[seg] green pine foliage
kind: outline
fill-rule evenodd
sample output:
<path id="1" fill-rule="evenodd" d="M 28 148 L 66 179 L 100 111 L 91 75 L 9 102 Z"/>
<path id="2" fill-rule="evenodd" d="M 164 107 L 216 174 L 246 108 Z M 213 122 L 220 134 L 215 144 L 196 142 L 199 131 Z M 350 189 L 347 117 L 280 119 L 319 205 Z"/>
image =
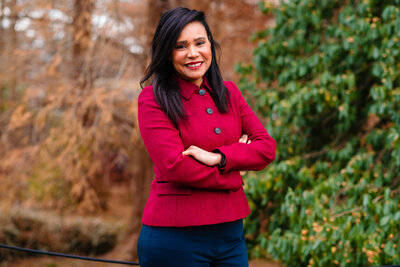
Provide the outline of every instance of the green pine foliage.
<path id="1" fill-rule="evenodd" d="M 266 127 L 278 144 L 276 161 L 263 172 L 247 174 L 246 189 L 252 212 L 245 222 L 245 230 L 250 256 L 255 257 L 271 256 L 289 266 L 347 266 L 400 264 L 400 16 L 400 0 L 346 0 L 287 0 L 274 7 L 261 1 L 260 6 L 264 13 L 273 12 L 276 19 L 276 25 L 255 34 L 254 39 L 258 43 L 252 64 L 238 64 L 237 69 L 241 76 L 240 84 L 252 101 L 252 106 L 266 119 Z"/>

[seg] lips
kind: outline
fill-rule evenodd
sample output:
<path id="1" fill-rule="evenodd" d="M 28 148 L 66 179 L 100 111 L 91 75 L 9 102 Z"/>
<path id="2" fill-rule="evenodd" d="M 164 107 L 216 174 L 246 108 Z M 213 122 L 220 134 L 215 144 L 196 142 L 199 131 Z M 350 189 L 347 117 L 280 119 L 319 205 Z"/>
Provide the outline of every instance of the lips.
<path id="1" fill-rule="evenodd" d="M 185 66 L 192 70 L 196 70 L 196 69 L 200 68 L 203 62 L 201 61 L 199 62 L 191 62 L 187 64 L 185 64 Z"/>

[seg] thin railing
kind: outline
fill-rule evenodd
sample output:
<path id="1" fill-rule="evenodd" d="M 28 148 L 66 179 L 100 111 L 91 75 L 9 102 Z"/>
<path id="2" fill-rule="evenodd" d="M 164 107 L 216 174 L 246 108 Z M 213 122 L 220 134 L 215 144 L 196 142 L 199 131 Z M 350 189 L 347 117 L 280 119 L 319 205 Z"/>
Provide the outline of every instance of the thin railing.
<path id="1" fill-rule="evenodd" d="M 19 251 L 32 253 L 45 255 L 50 256 L 54 256 L 81 260 L 92 261 L 108 263 L 116 264 L 131 265 L 136 265 L 140 266 L 138 262 L 125 261 L 121 261 L 105 259 L 89 257 L 70 254 L 61 253 L 57 252 L 52 252 L 34 249 L 25 248 L 7 245 L 5 244 L 0 244 L 0 248 L 2 248 Z"/>

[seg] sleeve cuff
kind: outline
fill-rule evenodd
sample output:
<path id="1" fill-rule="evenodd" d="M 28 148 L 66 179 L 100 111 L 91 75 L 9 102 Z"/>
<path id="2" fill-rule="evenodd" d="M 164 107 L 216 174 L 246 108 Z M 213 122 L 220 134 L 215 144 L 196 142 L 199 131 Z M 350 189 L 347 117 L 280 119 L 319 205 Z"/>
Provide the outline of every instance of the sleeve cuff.
<path id="1" fill-rule="evenodd" d="M 221 160 L 219 164 L 217 165 L 215 166 L 217 166 L 219 170 L 224 171 L 226 166 L 226 157 L 224 153 L 222 153 L 219 149 L 215 149 L 211 152 L 216 153 L 217 153 L 221 155 Z"/>

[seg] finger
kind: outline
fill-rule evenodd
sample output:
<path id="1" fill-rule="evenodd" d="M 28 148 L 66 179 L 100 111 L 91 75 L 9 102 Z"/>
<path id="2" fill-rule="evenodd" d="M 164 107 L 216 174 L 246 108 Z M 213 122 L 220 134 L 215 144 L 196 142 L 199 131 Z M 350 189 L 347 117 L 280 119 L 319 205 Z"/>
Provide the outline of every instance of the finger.
<path id="1" fill-rule="evenodd" d="M 250 144 L 251 142 L 250 138 L 247 142 L 247 144 Z"/>
<path id="2" fill-rule="evenodd" d="M 184 151 L 181 153 L 184 155 L 196 156 L 196 154 L 200 153 L 202 150 L 202 149 L 196 146 L 192 145 Z"/>
<path id="3" fill-rule="evenodd" d="M 186 150 L 181 153 L 184 155 L 191 155 L 191 151 L 190 150 Z"/>
<path id="4" fill-rule="evenodd" d="M 193 146 L 190 146 L 190 147 L 186 149 L 186 150 L 181 153 L 184 155 L 192 155 L 193 151 Z"/>
<path id="5" fill-rule="evenodd" d="M 241 135 L 243 136 L 239 139 L 239 143 L 246 143 L 248 138 L 248 136 L 246 135 Z"/>

